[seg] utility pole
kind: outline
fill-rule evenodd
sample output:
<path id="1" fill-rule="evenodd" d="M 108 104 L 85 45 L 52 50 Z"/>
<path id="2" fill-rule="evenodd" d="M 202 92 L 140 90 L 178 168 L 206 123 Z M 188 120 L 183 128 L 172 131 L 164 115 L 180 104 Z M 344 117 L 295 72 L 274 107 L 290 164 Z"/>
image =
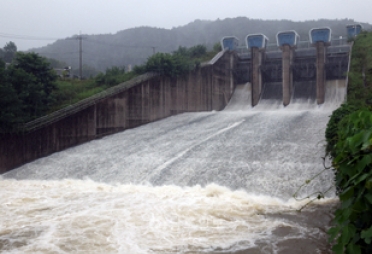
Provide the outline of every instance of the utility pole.
<path id="1" fill-rule="evenodd" d="M 77 37 L 77 38 L 79 41 L 79 78 L 81 81 L 83 76 L 82 72 L 83 54 L 82 44 L 82 40 L 86 38 L 82 36 L 81 32 L 80 30 L 80 34 Z"/>
<path id="2" fill-rule="evenodd" d="M 152 47 L 153 51 L 153 54 L 155 54 L 155 48 L 157 47 Z"/>
<path id="3" fill-rule="evenodd" d="M 80 30 L 79 41 L 79 79 L 82 80 L 82 37 L 81 32 Z"/>

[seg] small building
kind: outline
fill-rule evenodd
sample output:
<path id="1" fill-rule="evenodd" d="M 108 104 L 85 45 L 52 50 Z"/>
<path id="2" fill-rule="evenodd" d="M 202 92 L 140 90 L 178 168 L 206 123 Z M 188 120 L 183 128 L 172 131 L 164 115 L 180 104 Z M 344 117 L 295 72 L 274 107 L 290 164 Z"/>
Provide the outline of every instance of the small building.
<path id="1" fill-rule="evenodd" d="M 318 42 L 324 42 L 324 43 L 329 45 L 331 41 L 331 29 L 327 27 L 323 28 L 316 28 L 312 29 L 309 31 L 309 35 L 310 41 L 312 45 L 316 44 Z"/>
<path id="2" fill-rule="evenodd" d="M 63 68 L 53 68 L 53 69 L 60 78 L 72 78 L 71 66 L 67 66 Z"/>
<path id="3" fill-rule="evenodd" d="M 291 47 L 296 47 L 300 37 L 298 33 L 297 32 L 293 30 L 288 30 L 290 31 L 284 31 L 277 33 L 277 46 L 279 47 L 283 47 L 284 45 L 288 45 Z"/>
<path id="4" fill-rule="evenodd" d="M 350 24 L 352 25 L 347 25 L 347 35 L 349 39 L 356 37 L 359 33 L 360 34 L 363 28 L 360 24 Z"/>
<path id="5" fill-rule="evenodd" d="M 239 45 L 239 39 L 234 36 L 226 36 L 221 39 L 221 46 L 223 50 L 227 49 L 231 51 L 232 51 L 236 50 Z"/>
<path id="6" fill-rule="evenodd" d="M 249 34 L 251 35 L 247 35 L 246 38 L 245 42 L 248 49 L 253 48 L 265 49 L 267 45 L 268 41 L 268 39 L 265 35 L 261 34 Z"/>

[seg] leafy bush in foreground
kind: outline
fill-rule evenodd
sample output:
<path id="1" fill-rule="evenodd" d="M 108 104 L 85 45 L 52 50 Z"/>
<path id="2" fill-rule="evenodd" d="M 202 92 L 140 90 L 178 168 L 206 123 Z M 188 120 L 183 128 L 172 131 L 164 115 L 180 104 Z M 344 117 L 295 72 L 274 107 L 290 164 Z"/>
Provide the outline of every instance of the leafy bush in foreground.
<path id="1" fill-rule="evenodd" d="M 339 108 L 334 111 L 333 112 L 327 124 L 325 135 L 326 140 L 327 142 L 326 149 L 326 153 L 331 155 L 331 157 L 335 157 L 334 147 L 336 144 L 338 140 L 337 133 L 339 124 L 342 119 L 347 116 L 359 109 L 355 105 L 344 103 L 346 104 L 342 104 Z"/>
<path id="2" fill-rule="evenodd" d="M 334 221 L 336 225 L 328 231 L 332 240 L 337 238 L 337 242 L 332 249 L 338 254 L 347 253 L 357 254 L 360 253 L 372 253 L 372 215 L 371 217 L 372 206 L 372 112 L 365 110 L 359 110 L 343 118 L 338 124 L 337 141 L 333 149 L 334 158 L 333 164 L 336 176 L 336 185 L 341 203 L 341 207 L 336 212 Z"/>
<path id="3" fill-rule="evenodd" d="M 30 121 L 47 113 L 50 106 L 54 103 L 53 93 L 57 88 L 55 81 L 57 77 L 52 69 L 46 59 L 34 53 L 27 53 L 17 52 L 11 64 L 6 69 L 4 62 L 0 61 L 0 105 L 1 109 L 0 116 L 0 131 L 5 132 L 17 130 L 19 124 Z"/>
<path id="4" fill-rule="evenodd" d="M 347 102 L 338 109 L 334 111 L 328 123 L 326 131 L 326 139 L 327 143 L 326 152 L 332 157 L 336 183 L 337 193 L 341 202 L 341 206 L 337 211 L 335 215 L 334 226 L 329 232 L 331 240 L 337 239 L 333 249 L 337 254 L 348 253 L 372 253 L 372 220 L 370 217 L 372 213 L 372 126 L 372 114 L 371 110 L 372 100 L 372 32 L 363 32 L 355 38 L 352 52 L 350 66 L 348 87 Z"/>

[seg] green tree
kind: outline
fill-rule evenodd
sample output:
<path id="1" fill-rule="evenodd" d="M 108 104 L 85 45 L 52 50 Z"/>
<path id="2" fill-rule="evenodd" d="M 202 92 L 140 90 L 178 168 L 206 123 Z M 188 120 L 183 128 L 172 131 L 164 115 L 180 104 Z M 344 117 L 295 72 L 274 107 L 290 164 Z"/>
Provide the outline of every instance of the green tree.
<path id="1" fill-rule="evenodd" d="M 182 75 L 186 73 L 190 70 L 193 65 L 189 58 L 183 56 L 179 54 L 173 54 L 173 55 L 166 53 L 157 53 L 149 58 L 146 64 L 146 68 L 145 68 L 147 72 L 156 72 L 163 75 L 170 77 L 174 77 Z"/>
<path id="2" fill-rule="evenodd" d="M 8 63 L 11 63 L 15 56 L 17 52 L 17 47 L 15 43 L 11 41 L 7 43 L 6 44 L 3 49 L 4 53 L 3 54 L 3 60 Z"/>
<path id="3" fill-rule="evenodd" d="M 20 100 L 19 100 L 16 92 L 12 85 L 8 82 L 7 78 L 7 74 L 5 68 L 5 64 L 0 58 L 0 109 L 1 107 L 0 114 L 0 132 L 11 131 L 20 120 L 23 116 L 23 114 Z"/>
<path id="4" fill-rule="evenodd" d="M 0 49 L 0 60 L 2 60 L 4 56 L 4 51 L 1 47 Z"/>
<path id="5" fill-rule="evenodd" d="M 333 148 L 334 159 L 333 164 L 336 176 L 336 185 L 341 204 L 335 214 L 334 225 L 329 231 L 332 240 L 337 238 L 337 242 L 333 247 L 334 252 L 338 254 L 348 253 L 353 254 L 372 253 L 372 220 L 371 216 L 372 206 L 372 113 L 368 110 L 359 110 L 344 117 L 338 124 L 337 141 Z"/>
<path id="6" fill-rule="evenodd" d="M 1 93 L 5 95 L 0 97 L 1 102 L 0 104 L 9 109 L 6 114 L 2 113 L 2 122 L 9 124 L 4 124 L 4 128 L 9 129 L 9 125 L 15 128 L 16 123 L 20 123 L 29 121 L 46 114 L 53 100 L 52 93 L 56 88 L 55 82 L 56 78 L 54 71 L 50 68 L 49 64 L 45 58 L 39 56 L 35 53 L 26 53 L 18 52 L 12 64 L 6 69 L 2 67 Z"/>
<path id="7" fill-rule="evenodd" d="M 87 65 L 83 64 L 82 68 L 83 78 L 91 78 L 97 75 L 98 73 L 99 75 L 99 71 L 97 71 L 94 67 Z"/>
<path id="8" fill-rule="evenodd" d="M 199 58 L 206 54 L 207 53 L 207 49 L 205 45 L 203 45 L 199 44 L 199 45 L 194 46 L 189 49 L 189 54 L 191 58 Z"/>
<path id="9" fill-rule="evenodd" d="M 360 105 L 367 104 L 372 105 L 372 32 L 364 32 L 359 34 L 355 40 L 352 53 L 352 57 L 350 65 L 350 71 L 348 75 L 349 79 L 348 86 L 348 102 L 351 103 Z"/>
<path id="10" fill-rule="evenodd" d="M 47 60 L 52 68 L 53 68 L 61 69 L 66 67 L 69 65 L 66 62 L 57 60 L 58 59 L 51 58 L 47 58 Z"/>
<path id="11" fill-rule="evenodd" d="M 202 45 L 198 45 L 188 48 L 180 46 L 178 49 L 171 54 L 167 53 L 157 53 L 151 56 L 147 61 L 145 65 L 133 67 L 136 74 L 142 74 L 146 72 L 156 72 L 160 74 L 165 76 L 172 77 L 181 76 L 185 74 L 196 67 L 200 66 L 203 57 L 208 57 L 206 46 Z"/>
<path id="12" fill-rule="evenodd" d="M 178 46 L 180 47 L 175 51 L 174 50 L 173 54 L 177 54 L 182 56 L 185 57 L 190 57 L 189 51 L 187 47 Z"/>
<path id="13" fill-rule="evenodd" d="M 359 109 L 359 107 L 352 104 L 350 104 L 344 103 L 346 104 L 342 104 L 339 108 L 334 111 L 330 117 L 330 119 L 327 124 L 327 127 L 325 133 L 325 137 L 327 142 L 326 149 L 326 153 L 330 155 L 330 156 L 334 158 L 336 156 L 335 151 L 335 146 L 338 141 L 338 137 L 337 133 L 339 128 L 339 124 L 342 120 L 344 118 L 351 114 Z"/>
<path id="14" fill-rule="evenodd" d="M 146 64 L 146 71 L 149 72 L 156 72 L 162 75 L 171 76 L 175 76 L 173 65 L 172 55 L 167 53 L 157 53 L 155 54 L 149 58 Z"/>
<path id="15" fill-rule="evenodd" d="M 222 50 L 222 48 L 220 42 L 218 42 L 214 44 L 213 47 L 213 51 L 218 52 Z"/>
<path id="16" fill-rule="evenodd" d="M 116 85 L 123 81 L 121 79 L 121 78 L 125 73 L 125 69 L 123 66 L 122 68 L 116 67 L 106 69 L 106 74 L 101 73 L 96 76 L 95 79 L 97 83 L 97 84 L 101 85 L 105 85 L 103 84 L 110 86 Z"/>
<path id="17" fill-rule="evenodd" d="M 144 65 L 136 65 L 133 67 L 133 71 L 136 75 L 140 75 L 146 73 L 147 69 L 146 71 L 146 66 Z"/>
<path id="18" fill-rule="evenodd" d="M 203 56 L 207 53 L 207 49 L 205 45 L 203 45 L 199 44 L 190 48 L 179 46 L 178 50 L 174 51 L 173 54 L 174 55 L 179 55 L 183 57 L 190 58 L 199 58 Z"/>

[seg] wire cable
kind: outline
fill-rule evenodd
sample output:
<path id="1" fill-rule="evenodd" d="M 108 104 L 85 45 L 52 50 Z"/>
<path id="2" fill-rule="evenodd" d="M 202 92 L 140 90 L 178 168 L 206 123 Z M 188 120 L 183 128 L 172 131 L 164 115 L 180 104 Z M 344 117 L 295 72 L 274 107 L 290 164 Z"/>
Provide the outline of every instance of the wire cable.
<path id="1" fill-rule="evenodd" d="M 13 39 L 28 40 L 59 40 L 62 38 L 45 37 L 39 37 L 35 36 L 23 35 L 12 34 L 0 32 L 0 37 Z"/>

